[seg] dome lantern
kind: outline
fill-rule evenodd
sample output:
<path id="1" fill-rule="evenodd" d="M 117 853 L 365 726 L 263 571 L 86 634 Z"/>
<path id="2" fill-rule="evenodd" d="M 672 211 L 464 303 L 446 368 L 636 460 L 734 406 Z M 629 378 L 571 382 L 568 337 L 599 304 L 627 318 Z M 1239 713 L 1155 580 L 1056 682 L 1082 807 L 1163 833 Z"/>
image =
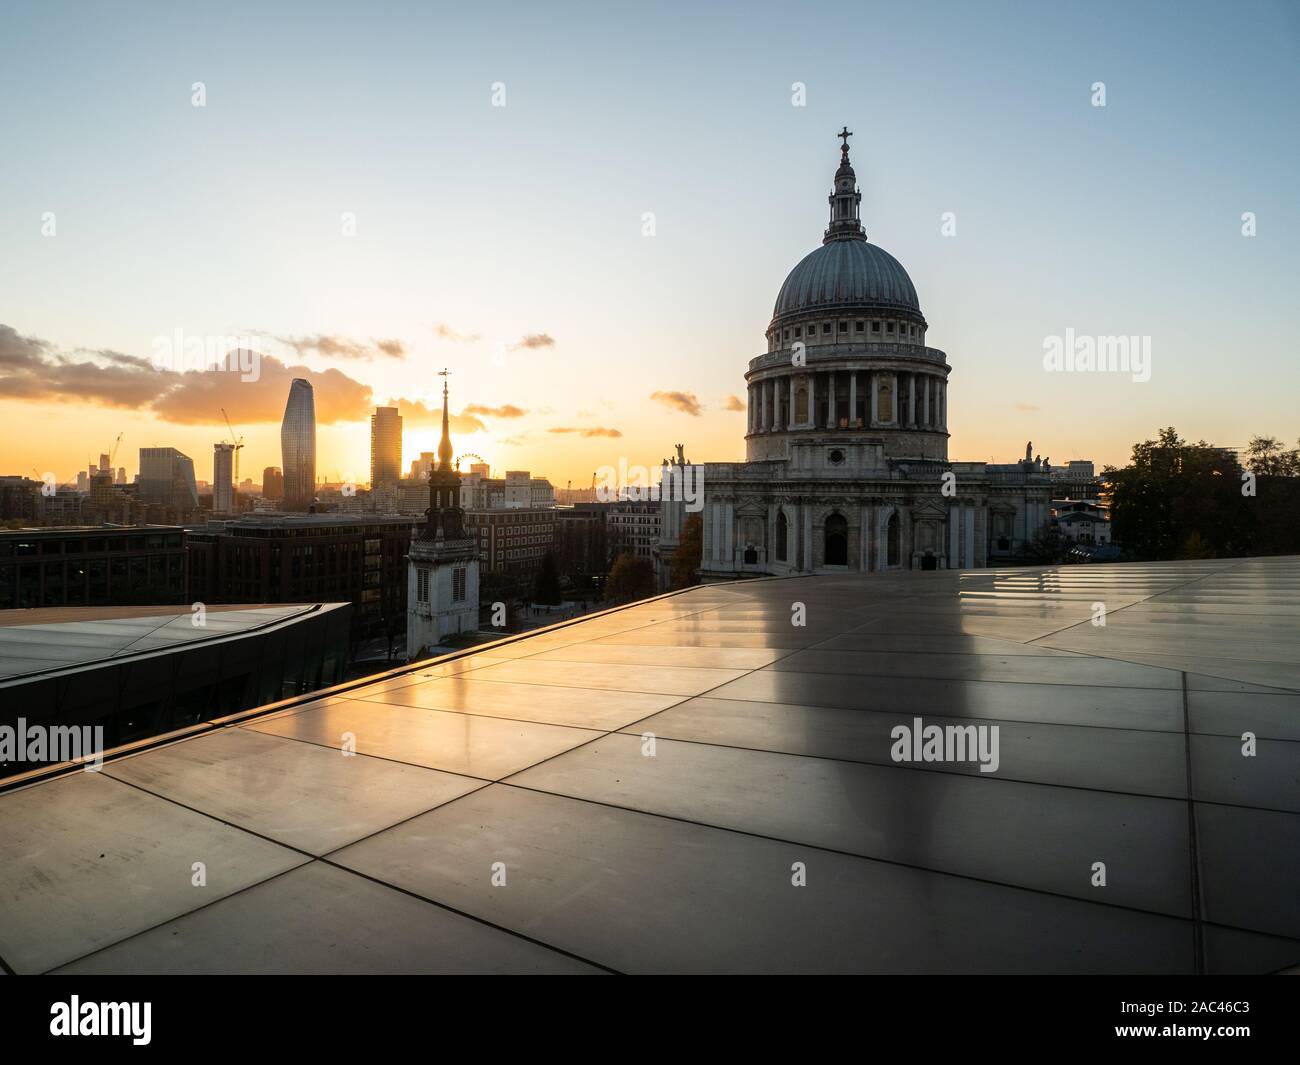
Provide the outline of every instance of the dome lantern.
<path id="1" fill-rule="evenodd" d="M 829 225 L 824 235 L 823 245 L 838 240 L 867 240 L 866 233 L 860 219 L 861 191 L 857 188 L 855 172 L 849 158 L 848 138 L 853 134 L 844 126 L 839 136 L 842 140 L 840 164 L 835 175 L 833 193 L 827 198 L 831 209 Z"/>

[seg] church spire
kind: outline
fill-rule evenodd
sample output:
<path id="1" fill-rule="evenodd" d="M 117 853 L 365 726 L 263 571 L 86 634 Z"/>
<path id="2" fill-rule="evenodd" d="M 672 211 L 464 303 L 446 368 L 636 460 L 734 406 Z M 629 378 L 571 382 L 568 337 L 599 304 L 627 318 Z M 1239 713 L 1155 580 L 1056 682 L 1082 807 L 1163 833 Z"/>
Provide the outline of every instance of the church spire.
<path id="1" fill-rule="evenodd" d="M 429 473 L 429 507 L 426 511 L 425 538 L 429 540 L 446 539 L 462 539 L 464 535 L 460 497 L 460 473 L 453 465 L 453 449 L 449 432 L 448 388 L 446 379 L 450 372 L 445 369 L 438 374 L 444 377 L 442 433 L 437 450 L 438 463 L 431 465 Z"/>
<path id="2" fill-rule="evenodd" d="M 846 125 L 838 135 L 842 140 L 840 164 L 834 177 L 834 191 L 828 199 L 830 206 L 830 223 L 825 233 L 823 243 L 827 244 L 837 240 L 866 240 L 866 233 L 860 220 L 860 210 L 861 194 L 857 187 L 856 176 L 850 161 L 848 139 L 853 135 Z"/>
<path id="3" fill-rule="evenodd" d="M 448 388 L 447 378 L 450 372 L 445 369 L 438 374 L 444 377 L 442 424 L 442 435 L 437 449 L 438 463 L 438 469 L 449 472 L 452 468 L 453 449 L 449 435 Z"/>

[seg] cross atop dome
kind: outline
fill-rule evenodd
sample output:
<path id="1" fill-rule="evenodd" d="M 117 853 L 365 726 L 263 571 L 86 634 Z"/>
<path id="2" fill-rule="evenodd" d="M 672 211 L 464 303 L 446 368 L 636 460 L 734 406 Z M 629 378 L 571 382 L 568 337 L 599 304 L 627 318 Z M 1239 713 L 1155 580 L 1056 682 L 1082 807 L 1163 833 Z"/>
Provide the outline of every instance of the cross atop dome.
<path id="1" fill-rule="evenodd" d="M 853 135 L 852 131 L 849 131 L 845 125 L 837 136 L 841 138 L 843 143 L 841 148 L 842 154 L 847 155 L 849 148 L 847 139 Z"/>

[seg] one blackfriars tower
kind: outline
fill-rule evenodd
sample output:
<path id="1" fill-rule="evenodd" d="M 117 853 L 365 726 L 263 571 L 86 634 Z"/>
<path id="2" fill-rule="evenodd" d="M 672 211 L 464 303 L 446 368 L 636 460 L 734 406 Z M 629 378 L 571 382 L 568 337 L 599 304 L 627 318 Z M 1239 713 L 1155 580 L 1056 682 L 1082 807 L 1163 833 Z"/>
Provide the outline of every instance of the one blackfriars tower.
<path id="1" fill-rule="evenodd" d="M 313 387 L 306 379 L 293 379 L 281 427 L 282 461 L 284 498 L 283 509 L 292 512 L 304 512 L 310 510 L 315 494 L 315 416 Z"/>

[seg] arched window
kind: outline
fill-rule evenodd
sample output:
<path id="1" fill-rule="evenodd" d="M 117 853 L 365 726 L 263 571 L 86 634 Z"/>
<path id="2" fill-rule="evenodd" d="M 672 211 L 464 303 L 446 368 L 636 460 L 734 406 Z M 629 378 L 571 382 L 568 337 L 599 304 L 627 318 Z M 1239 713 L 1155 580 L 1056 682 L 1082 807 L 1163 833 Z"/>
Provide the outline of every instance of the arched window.
<path id="1" fill-rule="evenodd" d="M 848 528 L 846 518 L 836 512 L 827 518 L 825 524 L 825 550 L 824 561 L 826 566 L 848 566 Z"/>
<path id="2" fill-rule="evenodd" d="M 776 556 L 779 561 L 788 561 L 788 522 L 783 510 L 778 510 L 776 525 Z"/>
<path id="3" fill-rule="evenodd" d="M 895 511 L 890 517 L 887 528 L 887 566 L 896 566 L 900 564 L 901 552 L 901 534 L 899 516 Z"/>

